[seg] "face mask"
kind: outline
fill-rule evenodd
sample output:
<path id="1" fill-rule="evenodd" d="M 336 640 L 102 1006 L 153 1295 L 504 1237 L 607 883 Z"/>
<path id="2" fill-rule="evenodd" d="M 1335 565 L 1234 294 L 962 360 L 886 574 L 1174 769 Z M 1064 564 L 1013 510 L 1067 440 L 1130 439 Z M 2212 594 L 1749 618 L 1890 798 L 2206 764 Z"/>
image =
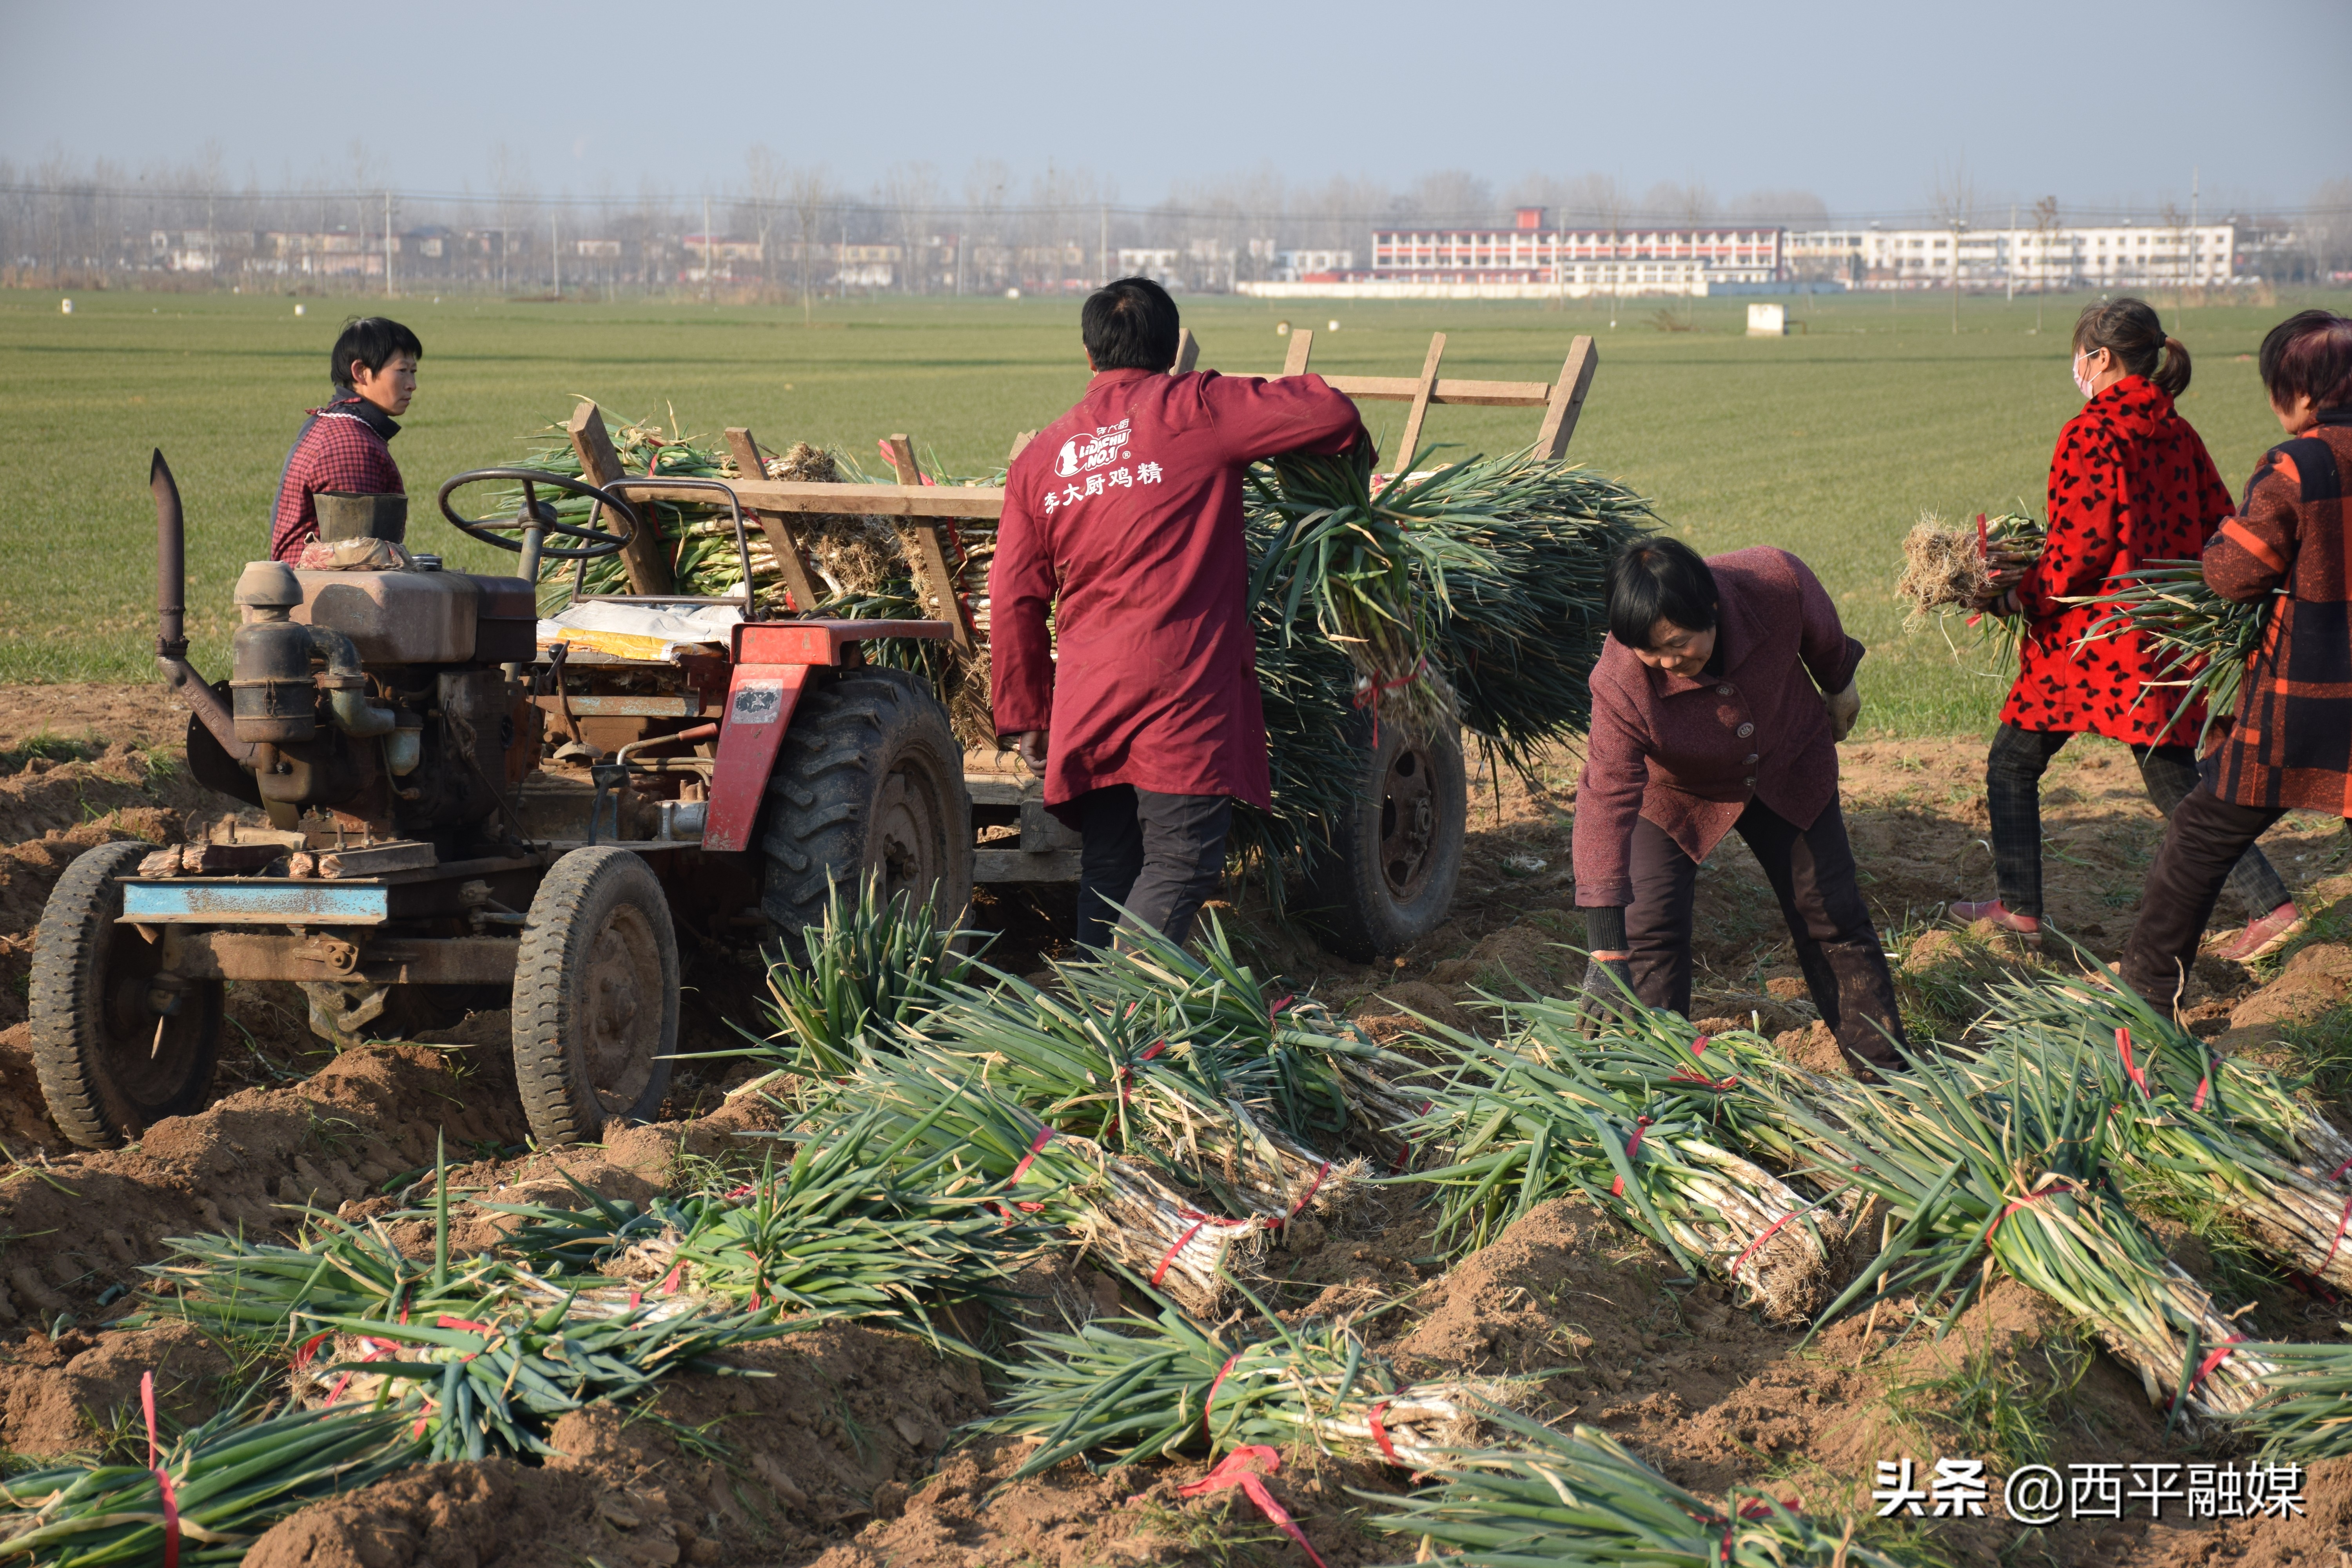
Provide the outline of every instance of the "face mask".
<path id="1" fill-rule="evenodd" d="M 2087 362 L 2087 356 L 2078 353 L 2074 363 L 2073 380 L 2081 394 L 2086 400 L 2095 395 L 2095 382 L 2084 373 L 2084 367 Z"/>

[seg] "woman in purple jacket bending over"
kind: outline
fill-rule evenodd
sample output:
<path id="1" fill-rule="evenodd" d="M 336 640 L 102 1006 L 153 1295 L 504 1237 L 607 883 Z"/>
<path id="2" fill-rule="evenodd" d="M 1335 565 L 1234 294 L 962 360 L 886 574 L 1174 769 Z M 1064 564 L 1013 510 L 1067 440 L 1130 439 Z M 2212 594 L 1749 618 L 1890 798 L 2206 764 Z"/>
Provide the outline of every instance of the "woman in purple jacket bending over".
<path id="1" fill-rule="evenodd" d="M 1864 647 L 1845 635 L 1830 597 L 1803 562 L 1783 550 L 1758 547 L 1706 559 L 1674 539 L 1655 536 L 1628 545 L 1612 567 L 1609 598 L 1611 633 L 1591 677 L 1592 717 L 1587 762 L 1578 795 L 1572 843 L 1577 900 L 1586 914 L 1591 959 L 1584 988 L 1601 1006 L 1627 989 L 1644 1005 L 1688 1014 L 1692 980 L 1692 921 L 1696 868 L 1729 832 L 1738 831 L 1755 855 L 1778 898 L 1813 1001 L 1860 1078 L 1902 1066 L 1903 1032 L 1890 971 L 1863 897 L 1838 802 L 1835 744 L 1851 730 L 1861 707 L 1853 679 Z"/>

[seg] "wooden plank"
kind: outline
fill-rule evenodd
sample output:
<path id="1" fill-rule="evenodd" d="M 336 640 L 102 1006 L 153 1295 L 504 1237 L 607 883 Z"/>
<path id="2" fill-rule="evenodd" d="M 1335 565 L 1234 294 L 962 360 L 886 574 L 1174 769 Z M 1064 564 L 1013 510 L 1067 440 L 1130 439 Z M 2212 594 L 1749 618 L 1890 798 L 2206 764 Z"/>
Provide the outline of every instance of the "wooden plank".
<path id="1" fill-rule="evenodd" d="M 632 717 L 698 718 L 704 710 L 700 693 L 690 690 L 682 695 L 624 695 L 587 696 L 552 693 L 535 695 L 529 700 L 546 712 L 561 717 L 568 711 L 574 718 Z"/>
<path id="2" fill-rule="evenodd" d="M 316 851 L 314 863 L 316 875 L 322 879 L 339 879 L 375 876 L 385 872 L 429 868 L 437 864 L 437 854 L 431 844 L 420 841 L 401 841 L 364 847 Z"/>
<path id="3" fill-rule="evenodd" d="M 1294 328 L 1289 337 L 1282 376 L 1290 376 L 1307 374 L 1312 347 L 1313 334 L 1312 330 Z"/>
<path id="4" fill-rule="evenodd" d="M 274 843 L 206 844 L 186 844 L 181 851 L 181 871 L 190 876 L 215 876 L 247 874 L 261 870 L 288 853 L 287 846 Z"/>
<path id="5" fill-rule="evenodd" d="M 1038 433 L 1034 429 L 1018 433 L 1014 438 L 1008 453 L 1007 461 L 1008 467 L 1035 437 Z"/>
<path id="6" fill-rule="evenodd" d="M 1549 404 L 1555 391 L 1552 384 L 1440 379 L 1430 390 L 1429 402 L 1434 405 L 1543 407 Z M 1410 401 L 1420 397 L 1423 385 L 1418 378 L 1326 375 L 1325 379 L 1333 387 L 1358 400 Z"/>
<path id="7" fill-rule="evenodd" d="M 740 480 L 763 480 L 767 474 L 756 442 L 748 427 L 728 427 L 724 434 L 738 470 L 738 502 L 751 510 L 767 539 L 793 609 L 802 614 L 812 614 L 820 600 L 796 535 L 784 513 L 755 510 L 741 502 Z"/>
<path id="8" fill-rule="evenodd" d="M 862 485 L 772 480 L 735 485 L 740 503 L 749 510 L 777 512 L 995 520 L 1002 514 L 1003 488 L 957 485 L 911 486 L 894 484 Z M 710 505 L 709 491 L 669 488 L 645 481 L 634 481 L 631 500 L 655 499 Z"/>
<path id="9" fill-rule="evenodd" d="M 974 653 L 977 644 L 956 587 L 956 579 L 947 559 L 944 526 L 933 518 L 915 517 L 910 522 L 925 579 L 924 589 L 939 608 L 936 618 L 948 623 L 953 643 L 965 654 Z M 922 488 L 920 470 L 908 435 L 894 434 L 887 437 L 884 447 L 902 487 Z"/>
<path id="10" fill-rule="evenodd" d="M 603 486 L 625 476 L 596 404 L 583 400 L 565 426 L 588 482 Z M 621 552 L 635 595 L 667 595 L 676 592 L 670 564 L 649 513 Z M 603 507 L 596 508 L 599 526 L 603 526 Z M 707 491 L 698 499 L 708 504 Z"/>
<path id="11" fill-rule="evenodd" d="M 1553 390 L 1536 445 L 1537 457 L 1556 460 L 1563 456 L 1579 419 L 1597 366 L 1597 349 L 1591 335 L 1579 335 L 1573 339 L 1559 378 Z"/>
<path id="12" fill-rule="evenodd" d="M 1391 455 L 1391 466 L 1397 473 L 1406 472 L 1415 462 L 1420 437 L 1434 389 L 1446 339 L 1444 332 L 1433 333 L 1425 361 L 1397 448 Z"/>
<path id="13" fill-rule="evenodd" d="M 1189 328 L 1180 328 L 1180 337 L 1177 355 L 1169 374 L 1175 375 L 1189 374 L 1194 370 L 1198 362 L 1200 352 L 1199 342 Z"/>

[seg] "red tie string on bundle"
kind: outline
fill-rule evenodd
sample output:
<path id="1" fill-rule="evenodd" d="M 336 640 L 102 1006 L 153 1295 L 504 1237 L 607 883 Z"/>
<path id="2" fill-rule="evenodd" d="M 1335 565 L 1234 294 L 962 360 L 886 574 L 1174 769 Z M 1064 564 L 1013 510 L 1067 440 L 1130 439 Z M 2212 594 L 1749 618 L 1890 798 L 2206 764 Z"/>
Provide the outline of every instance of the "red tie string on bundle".
<path id="1" fill-rule="evenodd" d="M 2127 1027 L 2118 1026 L 2116 1031 L 2116 1047 L 2126 1076 L 2139 1089 L 2145 1099 L 2152 1097 L 2145 1071 L 2135 1062 L 2130 1034 Z M 2154 1054 L 2152 1050 L 2149 1056 L 2152 1061 Z"/>
<path id="2" fill-rule="evenodd" d="M 1376 749 L 1380 742 L 1380 699 L 1385 692 L 1408 688 L 1423 678 L 1429 668 L 1425 657 L 1417 662 L 1413 671 L 1400 679 L 1386 681 L 1366 674 L 1358 676 L 1351 705 L 1358 709 L 1370 708 L 1372 719 L 1371 743 Z"/>
<path id="3" fill-rule="evenodd" d="M 1274 1448 L 1261 1445 L 1244 1445 L 1234 1450 L 1205 1477 L 1180 1489 L 1180 1495 L 1190 1498 L 1239 1487 L 1265 1518 L 1286 1532 L 1318 1568 L 1328 1568 L 1296 1522 L 1265 1486 L 1260 1475 L 1271 1476 L 1278 1472 L 1281 1458 Z"/>
<path id="4" fill-rule="evenodd" d="M 1624 1155 L 1629 1168 L 1636 1157 L 1647 1128 L 1653 1123 L 1650 1118 L 1643 1116 L 1638 1118 L 1633 1133 L 1625 1145 Z M 1619 1175 L 1612 1180 L 1612 1195 L 1622 1198 L 1624 1194 L 1624 1176 Z"/>
<path id="5" fill-rule="evenodd" d="M 670 1296 L 677 1294 L 680 1288 L 681 1278 L 686 1266 L 682 1260 L 676 1263 L 658 1286 L 660 1295 Z"/>
<path id="6" fill-rule="evenodd" d="M 1754 1521 L 1769 1518 L 1772 1512 L 1771 1504 L 1761 1500 L 1752 1500 L 1740 1505 L 1730 1517 L 1717 1517 L 1707 1521 L 1724 1525 L 1725 1533 L 1719 1546 L 1719 1563 L 1728 1564 L 1732 1560 L 1738 1522 L 1744 1521 Z M 1783 1500 L 1781 1506 L 1792 1513 L 1797 1510 L 1801 1498 Z"/>
<path id="7" fill-rule="evenodd" d="M 2057 1182 L 2047 1187 L 2040 1189 L 2011 1202 L 2000 1211 L 1986 1232 L 1985 1242 L 1989 1245 L 1994 1234 L 2010 1215 L 2046 1197 L 2079 1192 L 2080 1188 L 2072 1183 Z"/>
<path id="8" fill-rule="evenodd" d="M 1233 1369 L 1242 1352 L 1238 1350 L 1227 1357 L 1213 1379 L 1204 1397 L 1203 1411 L 1203 1435 L 1209 1435 L 1211 1430 L 1209 1423 L 1215 1395 L 1225 1378 Z"/>
<path id="9" fill-rule="evenodd" d="M 1289 1219 L 1295 1218 L 1307 1206 L 1331 1168 L 1328 1160 L 1320 1165 L 1307 1189 L 1288 1215 L 1275 1222 L 1277 1226 L 1287 1223 Z"/>
<path id="10" fill-rule="evenodd" d="M 2193 1395 L 2205 1379 L 2236 1347 L 2245 1342 L 2242 1336 L 2234 1334 L 2205 1355 L 2193 1373 L 2174 1405 L 2175 1411 L 2189 1396 Z"/>
<path id="11" fill-rule="evenodd" d="M 163 1521 L 163 1568 L 177 1568 L 181 1537 L 179 1515 L 173 1481 L 160 1462 L 154 1381 L 152 1370 L 142 1373 L 141 1390 L 148 1445 L 149 1469 L 158 1481 Z"/>
<path id="12" fill-rule="evenodd" d="M 1008 1192 L 1018 1184 L 1036 1157 L 1055 1135 L 1055 1130 L 1049 1125 L 1041 1127 L 1029 1148 L 1006 1180 L 1005 1187 Z M 1001 1203 L 995 1205 L 1008 1226 L 1013 1222 L 1013 1209 L 1032 1214 L 1042 1212 L 1044 1205 L 1039 1203 L 1015 1200 L 1010 1208 Z"/>
<path id="13" fill-rule="evenodd" d="M 2331 1184 L 2340 1180 L 2347 1170 L 2352 1170 L 2352 1157 L 2348 1157 L 2329 1174 L 2327 1180 Z"/>
<path id="14" fill-rule="evenodd" d="M 2348 1227 L 2352 1227 L 2352 1199 L 2347 1199 L 2339 1216 L 2339 1220 L 2326 1254 L 2315 1275 L 2322 1277 L 2341 1247 Z"/>
<path id="15" fill-rule="evenodd" d="M 1391 1171 L 1401 1171 L 1406 1168 L 1412 1157 L 1412 1148 L 1411 1141 L 1400 1138 L 1401 1151 L 1392 1163 Z M 1418 1114 L 1425 1118 L 1433 1108 L 1433 1100 L 1424 1103 Z"/>
<path id="16" fill-rule="evenodd" d="M 1129 1086 L 1133 1080 L 1132 1066 L 1123 1064 L 1117 1070 L 1115 1077 L 1118 1103 L 1123 1109 L 1129 1102 Z M 1151 1061 L 1168 1048 L 1169 1041 L 1161 1039 L 1145 1050 L 1136 1058 L 1137 1064 Z M 1129 1004 L 1130 1012 L 1135 1004 Z"/>
<path id="17" fill-rule="evenodd" d="M 1292 1004 L 1295 999 L 1295 994 L 1286 994 L 1272 1002 L 1269 1005 L 1269 1023 L 1272 1024 L 1282 1011 Z"/>
<path id="18" fill-rule="evenodd" d="M 1383 1400 L 1375 1404 L 1369 1412 L 1368 1426 L 1378 1447 L 1390 1464 L 1401 1468 L 1407 1468 L 1396 1453 L 1381 1418 L 1383 1412 L 1389 1408 L 1389 1401 Z"/>

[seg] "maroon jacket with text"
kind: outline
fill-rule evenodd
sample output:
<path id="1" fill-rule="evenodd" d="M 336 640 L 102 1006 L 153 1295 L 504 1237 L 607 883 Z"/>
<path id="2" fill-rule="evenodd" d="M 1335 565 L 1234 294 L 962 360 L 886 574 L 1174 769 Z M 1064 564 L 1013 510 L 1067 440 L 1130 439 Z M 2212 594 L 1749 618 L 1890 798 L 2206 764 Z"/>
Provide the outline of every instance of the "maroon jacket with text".
<path id="1" fill-rule="evenodd" d="M 1845 635 L 1832 602 L 1813 574 L 1797 556 L 1777 548 L 1755 547 L 1708 558 L 1718 593 L 1719 674 L 1690 678 L 1650 669 L 1612 636 L 1607 639 L 1591 678 L 1592 717 L 1586 762 L 1576 801 L 1571 847 L 1577 904 L 1580 907 L 1624 906 L 1633 900 L 1628 851 L 1634 823 L 1645 817 L 1665 831 L 1692 860 L 1703 860 L 1729 832 L 1752 796 L 1800 828 L 1808 828 L 1837 796 L 1838 765 L 1822 693 L 1840 691 L 1852 682 L 1864 647 Z"/>
<path id="2" fill-rule="evenodd" d="M 1123 784 L 1157 793 L 1227 795 L 1264 809 L 1271 806 L 1268 753 L 1246 596 L 1249 567 L 1243 521 L 1244 468 L 1254 460 L 1289 451 L 1345 451 L 1362 431 L 1354 403 L 1313 374 L 1276 380 L 1117 369 L 1095 374 L 1078 405 L 1033 439 L 1011 463 L 989 584 L 993 721 L 998 734 L 1048 731 L 1045 802 L 1058 807 L 1094 789 Z"/>

